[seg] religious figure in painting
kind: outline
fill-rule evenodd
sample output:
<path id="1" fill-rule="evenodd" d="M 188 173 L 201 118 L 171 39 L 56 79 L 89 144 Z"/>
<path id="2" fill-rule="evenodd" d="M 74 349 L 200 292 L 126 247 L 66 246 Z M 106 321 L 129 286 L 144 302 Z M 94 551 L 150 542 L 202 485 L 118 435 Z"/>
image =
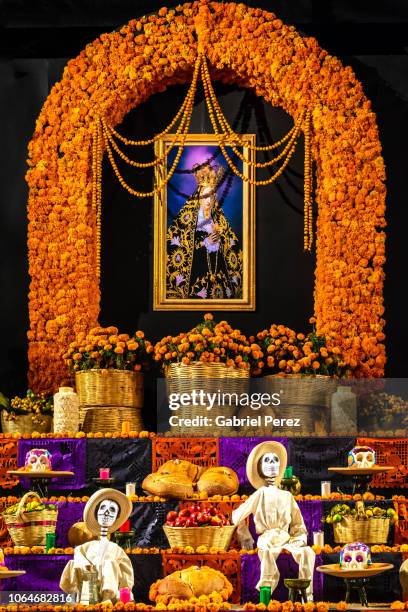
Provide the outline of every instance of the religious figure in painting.
<path id="1" fill-rule="evenodd" d="M 217 196 L 217 188 L 223 173 L 223 168 L 210 163 L 193 166 L 197 188 L 181 209 L 167 231 L 166 290 L 167 298 L 225 299 L 242 298 L 243 262 L 242 248 L 219 203 Z"/>

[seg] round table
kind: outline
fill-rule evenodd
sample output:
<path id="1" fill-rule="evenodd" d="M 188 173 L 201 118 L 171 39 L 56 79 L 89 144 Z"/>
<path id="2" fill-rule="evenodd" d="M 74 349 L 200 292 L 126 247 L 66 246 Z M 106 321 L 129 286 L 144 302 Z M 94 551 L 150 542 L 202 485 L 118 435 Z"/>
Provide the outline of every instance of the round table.
<path id="1" fill-rule="evenodd" d="M 32 490 L 38 493 L 40 497 L 49 497 L 49 493 L 48 489 L 50 480 L 57 478 L 68 478 L 74 476 L 74 473 L 69 471 L 58 471 L 54 470 L 42 471 L 31 471 L 31 472 L 20 470 L 10 470 L 6 473 L 19 477 L 17 478 L 29 478 L 32 484 Z"/>
<path id="2" fill-rule="evenodd" d="M 373 476 L 396 469 L 392 466 L 383 466 L 375 465 L 370 468 L 360 468 L 351 466 L 349 467 L 329 467 L 327 471 L 338 473 L 342 475 L 349 476 L 353 479 L 354 482 L 352 494 L 358 493 L 363 494 L 369 491 L 370 486 Z"/>
<path id="3" fill-rule="evenodd" d="M 332 564 L 320 566 L 316 568 L 318 572 L 345 580 L 346 592 L 345 603 L 351 603 L 351 597 L 353 589 L 357 591 L 361 605 L 364 607 L 368 607 L 368 601 L 365 587 L 371 578 L 388 570 L 393 569 L 394 565 L 387 563 L 372 563 L 370 566 L 364 569 L 344 569 L 338 564 Z"/>

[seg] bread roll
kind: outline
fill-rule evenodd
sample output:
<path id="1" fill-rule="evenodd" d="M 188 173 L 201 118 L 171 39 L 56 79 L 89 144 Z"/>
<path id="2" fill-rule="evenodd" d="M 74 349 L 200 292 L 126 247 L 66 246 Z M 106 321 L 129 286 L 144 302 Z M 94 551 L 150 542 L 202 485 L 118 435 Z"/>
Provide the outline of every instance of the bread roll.
<path id="1" fill-rule="evenodd" d="M 158 597 L 166 596 L 168 601 L 172 598 L 181 599 L 188 599 L 191 597 L 199 597 L 202 595 L 209 595 L 214 592 L 221 593 L 226 601 L 232 593 L 232 585 L 222 573 L 212 568 L 205 566 L 200 567 L 196 566 L 191 566 L 183 570 L 174 572 L 163 579 L 152 585 L 149 595 L 150 599 L 155 602 Z"/>
<path id="2" fill-rule="evenodd" d="M 239 487 L 239 482 L 238 477 L 234 470 L 228 467 L 211 467 L 204 471 L 197 483 L 197 488 L 199 492 L 206 491 L 208 496 L 219 495 L 231 495 L 237 492 Z"/>
<path id="3" fill-rule="evenodd" d="M 183 498 L 192 496 L 193 492 L 193 484 L 190 478 L 181 474 L 161 474 L 157 472 L 147 476 L 142 483 L 142 489 L 151 494 L 166 498 L 185 499 Z"/>

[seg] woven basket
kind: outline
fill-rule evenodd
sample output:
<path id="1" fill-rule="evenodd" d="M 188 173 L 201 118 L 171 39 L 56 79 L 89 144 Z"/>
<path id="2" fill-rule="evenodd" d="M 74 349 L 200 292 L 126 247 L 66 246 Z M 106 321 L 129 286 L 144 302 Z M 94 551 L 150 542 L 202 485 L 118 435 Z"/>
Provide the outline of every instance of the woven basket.
<path id="1" fill-rule="evenodd" d="M 96 407 L 98 406 L 107 407 L 111 406 L 141 408 L 143 405 L 143 374 L 139 372 L 112 369 L 104 370 L 92 369 L 83 371 L 76 372 L 75 377 L 76 387 L 82 407 Z"/>
<path id="2" fill-rule="evenodd" d="M 337 384 L 336 379 L 328 376 L 318 375 L 292 375 L 270 375 L 263 377 L 268 384 L 270 393 L 279 392 L 283 392 L 281 395 L 281 405 L 320 406 L 324 406 L 329 407 L 332 393 L 336 390 Z"/>
<path id="3" fill-rule="evenodd" d="M 143 422 L 140 409 L 136 408 L 120 407 L 98 407 L 96 408 L 89 408 L 85 410 L 81 410 L 82 421 L 82 430 L 87 433 L 95 433 L 100 432 L 105 433 L 109 432 L 113 433 L 122 431 L 122 422 L 130 422 L 130 430 L 139 432 L 144 429 Z"/>
<path id="4" fill-rule="evenodd" d="M 341 521 L 337 523 L 333 523 L 334 541 L 339 544 L 345 544 L 355 542 L 363 542 L 367 544 L 383 544 L 387 542 L 389 530 L 390 522 L 388 518 L 366 518 L 351 516 L 344 516 Z"/>
<path id="5" fill-rule="evenodd" d="M 16 546 L 42 546 L 46 544 L 46 533 L 55 533 L 58 514 L 58 509 L 54 510 L 47 510 L 28 512 L 23 512 L 23 507 L 28 498 L 35 498 L 41 502 L 41 500 L 37 493 L 33 492 L 27 492 L 21 499 L 15 514 L 9 514 L 3 513 L 4 520 L 10 535 L 13 541 Z"/>
<path id="6" fill-rule="evenodd" d="M 6 434 L 12 434 L 17 433 L 26 434 L 30 434 L 34 432 L 43 433 L 49 433 L 52 429 L 52 416 L 48 415 L 36 415 L 34 421 L 31 414 L 25 415 L 15 415 L 11 416 L 7 411 L 2 410 L 1 415 L 1 422 L 2 432 Z"/>
<path id="7" fill-rule="evenodd" d="M 191 546 L 195 548 L 202 545 L 209 547 L 215 547 L 224 550 L 228 550 L 233 535 L 236 527 L 234 526 L 228 526 L 180 527 L 174 527 L 164 526 L 163 528 L 171 548 L 179 546 L 182 547 Z"/>
<path id="8" fill-rule="evenodd" d="M 242 393 L 246 391 L 249 377 L 249 371 L 232 367 L 222 363 L 213 363 L 193 362 L 188 365 L 181 363 L 173 363 L 169 365 L 165 372 L 167 383 L 167 393 L 191 393 L 194 389 L 198 390 L 202 389 L 206 392 L 215 393 Z"/>

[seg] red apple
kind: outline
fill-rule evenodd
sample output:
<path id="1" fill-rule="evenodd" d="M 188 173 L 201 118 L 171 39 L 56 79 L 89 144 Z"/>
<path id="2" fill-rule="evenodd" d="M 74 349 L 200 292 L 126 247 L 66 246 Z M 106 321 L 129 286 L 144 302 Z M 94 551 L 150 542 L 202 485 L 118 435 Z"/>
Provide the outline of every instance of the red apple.
<path id="1" fill-rule="evenodd" d="M 216 516 L 217 512 L 216 508 L 215 507 L 211 507 L 210 509 L 209 507 L 209 514 L 212 516 Z"/>
<path id="2" fill-rule="evenodd" d="M 201 525 L 207 523 L 208 521 L 208 517 L 206 517 L 204 513 L 197 513 L 196 518 L 197 523 Z"/>
<path id="3" fill-rule="evenodd" d="M 186 508 L 183 508 L 179 513 L 179 517 L 189 517 L 190 515 L 190 509 Z"/>
<path id="4" fill-rule="evenodd" d="M 167 513 L 166 520 L 169 521 L 174 522 L 178 517 L 178 513 L 174 511 L 171 511 Z"/>

